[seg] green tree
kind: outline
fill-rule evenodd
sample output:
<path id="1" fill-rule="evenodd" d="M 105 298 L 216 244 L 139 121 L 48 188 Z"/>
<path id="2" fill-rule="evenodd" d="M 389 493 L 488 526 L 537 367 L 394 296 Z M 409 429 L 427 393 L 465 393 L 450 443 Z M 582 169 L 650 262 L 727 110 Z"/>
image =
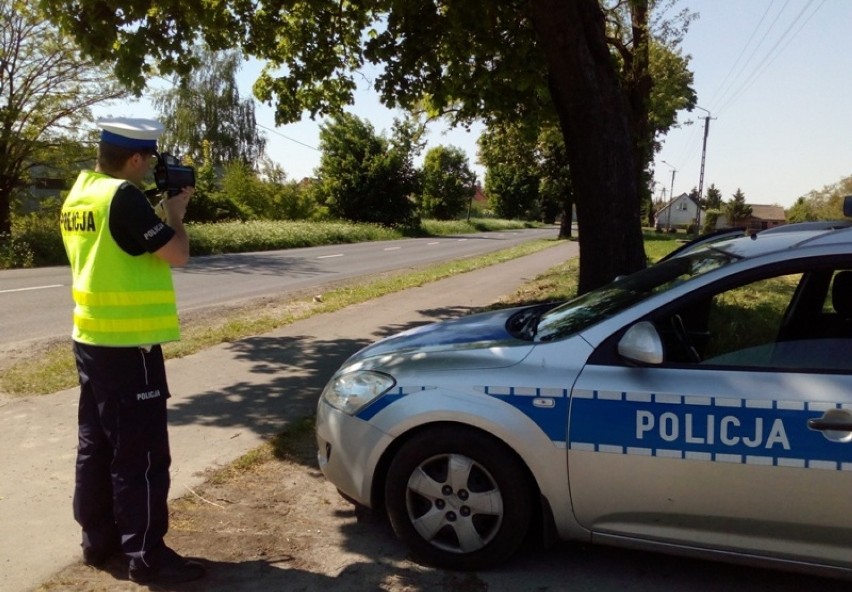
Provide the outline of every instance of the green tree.
<path id="1" fill-rule="evenodd" d="M 723 203 L 722 192 L 712 183 L 708 188 L 703 203 L 704 214 L 701 222 L 702 226 L 699 230 L 702 233 L 707 234 L 715 231 L 719 217 L 722 213 Z M 697 197 L 697 188 L 695 191 Z"/>
<path id="2" fill-rule="evenodd" d="M 244 211 L 218 188 L 217 168 L 213 163 L 210 143 L 205 141 L 202 145 L 202 156 L 200 160 L 192 160 L 188 163 L 196 167 L 196 191 L 192 198 L 192 206 L 187 210 L 185 222 L 214 222 L 230 220 L 241 220 L 247 217 Z"/>
<path id="3" fill-rule="evenodd" d="M 410 156 L 397 149 L 385 138 L 377 134 L 370 123 L 348 113 L 342 113 L 320 128 L 321 163 L 317 170 L 320 185 L 319 192 L 332 216 L 358 222 L 370 222 L 385 225 L 411 225 L 414 221 L 415 208 L 410 196 L 418 189 Z"/>
<path id="4" fill-rule="evenodd" d="M 731 200 L 724 204 L 723 211 L 727 219 L 729 226 L 734 227 L 742 225 L 752 213 L 752 207 L 745 203 L 745 196 L 739 187 L 733 195 Z"/>
<path id="5" fill-rule="evenodd" d="M 824 186 L 821 190 L 814 190 L 799 198 L 792 208 L 787 212 L 788 222 L 799 221 L 803 216 L 807 219 L 814 220 L 835 220 L 842 217 L 844 196 L 852 194 L 852 176 L 848 176 L 835 183 Z"/>
<path id="6" fill-rule="evenodd" d="M 812 221 L 818 220 L 818 215 L 814 210 L 813 203 L 803 196 L 800 196 L 790 208 L 785 211 L 785 214 L 788 222 L 792 223 Z"/>
<path id="7" fill-rule="evenodd" d="M 323 213 L 314 199 L 313 194 L 299 183 L 288 179 L 284 169 L 278 164 L 266 157 L 261 163 L 260 176 L 272 196 L 272 209 L 270 217 L 274 219 L 287 220 L 300 220 L 319 219 L 323 217 Z"/>
<path id="8" fill-rule="evenodd" d="M 455 219 L 466 210 L 475 192 L 476 175 L 470 168 L 466 155 L 460 148 L 438 146 L 431 149 L 426 153 L 421 173 L 420 216 L 445 220 Z"/>
<path id="9" fill-rule="evenodd" d="M 567 238 L 571 236 L 573 201 L 568 161 L 562 134 L 555 124 L 530 125 L 529 121 L 491 123 L 479 140 L 479 160 L 486 168 L 485 188 L 498 215 L 505 217 L 552 222 L 561 217 L 560 238 Z"/>
<path id="10" fill-rule="evenodd" d="M 65 154 L 64 150 L 55 150 L 71 141 L 84 139 L 86 124 L 92 120 L 90 108 L 124 96 L 126 92 L 112 82 L 111 74 L 81 55 L 72 39 L 44 20 L 29 3 L 15 0 L 0 0 L 0 234 L 10 233 L 12 207 L 22 187 L 28 184 L 30 171 L 35 168 L 56 167 L 52 154 Z"/>
<path id="11" fill-rule="evenodd" d="M 244 52 L 268 61 L 254 89 L 259 99 L 275 103 L 278 122 L 298 121 L 306 111 L 310 116 L 339 113 L 351 100 L 365 62 L 383 67 L 374 84 L 385 105 L 415 109 L 427 102 L 430 114 L 452 113 L 456 121 L 509 115 L 520 119 L 546 108 L 557 115 L 571 166 L 579 220 L 591 230 L 580 234 L 580 292 L 645 266 L 640 218 L 642 161 L 636 153 L 647 154 L 650 96 L 648 0 L 634 0 L 616 5 L 627 7 L 630 60 L 620 55 L 623 70 L 631 75 L 625 81 L 610 51 L 606 14 L 598 0 L 531 0 L 527 2 L 493 2 L 486 0 L 391 0 L 340 2 L 309 0 L 299 2 L 224 0 L 39 0 L 56 23 L 77 35 L 86 51 L 98 59 L 113 63 L 118 76 L 139 91 L 155 68 L 164 73 L 189 74 L 201 61 L 186 39 L 202 39 L 213 51 L 240 44 Z"/>
<path id="12" fill-rule="evenodd" d="M 235 78 L 242 62 L 237 51 L 217 52 L 198 50 L 199 64 L 182 80 L 178 81 L 173 89 L 157 92 L 154 102 L 166 130 L 160 140 L 160 145 L 171 152 L 197 160 L 201 159 L 206 141 L 210 145 L 210 155 L 215 167 L 239 161 L 253 169 L 257 167 L 264 154 L 266 141 L 256 124 L 254 101 L 250 98 L 241 99 Z"/>
<path id="13" fill-rule="evenodd" d="M 708 187 L 704 203 L 706 209 L 720 210 L 723 200 L 721 191 L 713 183 Z"/>
<path id="14" fill-rule="evenodd" d="M 502 218 L 533 220 L 538 219 L 540 212 L 540 197 L 541 173 L 537 159 L 536 130 L 522 123 L 494 123 L 488 127 L 478 140 L 479 160 L 486 168 L 484 189 L 496 214 Z"/>
<path id="15" fill-rule="evenodd" d="M 258 176 L 256 172 L 245 163 L 239 160 L 235 160 L 225 166 L 222 176 L 219 182 L 221 195 L 224 199 L 237 205 L 242 214 L 249 219 L 268 219 L 273 218 L 274 206 L 273 195 L 269 188 Z"/>
<path id="16" fill-rule="evenodd" d="M 560 238 L 568 238 L 572 237 L 573 209 L 574 201 L 570 178 L 570 169 L 563 139 L 556 126 L 547 126 L 540 129 L 537 141 L 537 150 L 539 158 L 540 178 L 539 192 L 541 199 L 542 220 L 549 223 L 560 217 Z"/>

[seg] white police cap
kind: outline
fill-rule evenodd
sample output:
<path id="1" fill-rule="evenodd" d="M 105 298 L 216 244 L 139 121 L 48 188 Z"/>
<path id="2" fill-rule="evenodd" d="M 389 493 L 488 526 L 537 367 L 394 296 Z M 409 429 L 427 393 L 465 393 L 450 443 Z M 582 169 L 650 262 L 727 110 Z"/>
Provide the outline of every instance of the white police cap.
<path id="1" fill-rule="evenodd" d="M 101 141 L 110 144 L 136 150 L 157 151 L 156 141 L 164 130 L 164 126 L 159 122 L 152 119 L 130 118 L 99 119 L 96 124 L 102 129 L 101 136 Z"/>

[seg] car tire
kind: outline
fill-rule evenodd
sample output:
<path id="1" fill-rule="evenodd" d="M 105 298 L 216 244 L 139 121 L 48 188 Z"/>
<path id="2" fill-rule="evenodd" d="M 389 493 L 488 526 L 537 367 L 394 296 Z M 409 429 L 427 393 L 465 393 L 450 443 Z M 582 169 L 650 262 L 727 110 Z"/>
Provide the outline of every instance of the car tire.
<path id="1" fill-rule="evenodd" d="M 501 563 L 514 553 L 523 541 L 530 526 L 534 498 L 528 474 L 521 462 L 504 443 L 482 432 L 465 427 L 442 425 L 418 433 L 405 443 L 395 455 L 389 467 L 385 484 L 385 500 L 388 517 L 396 535 L 406 543 L 416 561 L 448 569 L 465 570 L 483 569 Z"/>

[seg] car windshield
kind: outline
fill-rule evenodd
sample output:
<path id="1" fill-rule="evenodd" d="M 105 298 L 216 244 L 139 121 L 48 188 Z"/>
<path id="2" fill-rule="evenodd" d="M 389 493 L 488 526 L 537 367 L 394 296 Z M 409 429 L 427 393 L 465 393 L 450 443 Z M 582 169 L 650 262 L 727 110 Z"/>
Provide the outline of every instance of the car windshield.
<path id="1" fill-rule="evenodd" d="M 537 323 L 535 341 L 550 341 L 568 336 L 606 319 L 653 295 L 670 289 L 674 286 L 726 265 L 741 257 L 711 246 L 690 254 L 669 259 L 628 276 L 620 278 L 605 286 L 582 295 L 544 313 Z"/>

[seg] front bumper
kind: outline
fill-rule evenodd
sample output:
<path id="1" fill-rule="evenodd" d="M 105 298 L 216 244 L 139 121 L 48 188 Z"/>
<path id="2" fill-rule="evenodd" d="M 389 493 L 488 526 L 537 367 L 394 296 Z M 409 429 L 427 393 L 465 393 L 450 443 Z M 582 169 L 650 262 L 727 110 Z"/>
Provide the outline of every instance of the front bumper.
<path id="1" fill-rule="evenodd" d="M 321 401 L 317 410 L 316 435 L 318 450 L 318 463 L 325 477 L 340 490 L 343 495 L 359 504 L 370 507 L 371 503 L 373 476 L 381 455 L 393 439 L 366 421 L 342 412 Z"/>

